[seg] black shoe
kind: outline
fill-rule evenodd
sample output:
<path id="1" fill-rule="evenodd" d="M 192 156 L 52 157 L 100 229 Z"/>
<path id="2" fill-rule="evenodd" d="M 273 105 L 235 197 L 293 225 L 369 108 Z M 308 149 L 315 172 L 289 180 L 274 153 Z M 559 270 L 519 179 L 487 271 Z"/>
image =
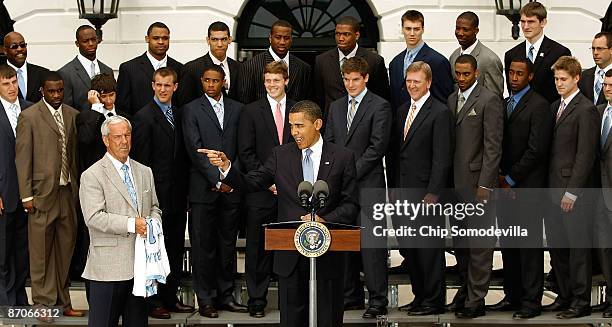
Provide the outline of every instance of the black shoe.
<path id="1" fill-rule="evenodd" d="M 486 315 L 485 314 L 485 309 L 484 305 L 472 308 L 465 307 L 455 312 L 455 316 L 458 318 L 467 319 L 471 319 Z"/>
<path id="2" fill-rule="evenodd" d="M 420 307 L 420 304 L 416 303 L 414 301 L 399 307 L 398 310 L 402 312 L 407 312 L 417 308 Z"/>
<path id="3" fill-rule="evenodd" d="M 261 318 L 265 317 L 265 313 L 264 308 L 263 306 L 257 306 L 250 306 L 248 307 L 249 315 L 252 317 L 257 318 Z"/>
<path id="4" fill-rule="evenodd" d="M 445 306 L 445 308 L 446 310 L 452 312 L 456 312 L 464 308 L 464 303 L 452 302 Z"/>
<path id="5" fill-rule="evenodd" d="M 375 319 L 377 316 L 382 315 L 386 315 L 387 313 L 387 308 L 384 306 L 375 306 L 371 305 L 373 306 L 369 306 L 367 310 L 363 313 L 362 318 L 367 319 Z"/>
<path id="6" fill-rule="evenodd" d="M 240 313 L 245 313 L 249 312 L 247 306 L 240 304 L 236 303 L 233 301 L 227 303 L 219 305 L 217 309 L 227 311 L 233 312 Z"/>
<path id="7" fill-rule="evenodd" d="M 520 306 L 509 301 L 504 298 L 499 302 L 493 305 L 490 305 L 486 306 L 487 311 L 488 310 L 495 311 L 516 311 L 518 310 Z"/>
<path id="8" fill-rule="evenodd" d="M 525 307 L 521 308 L 513 314 L 512 318 L 515 319 L 529 319 L 541 315 L 541 311 L 539 310 L 528 308 L 523 308 Z"/>
<path id="9" fill-rule="evenodd" d="M 591 307 L 592 312 L 603 312 L 607 310 L 609 306 L 609 302 L 605 301 L 597 305 Z"/>
<path id="10" fill-rule="evenodd" d="M 559 319 L 570 319 L 588 316 L 591 314 L 591 310 L 589 305 L 588 307 L 582 308 L 570 308 L 557 314 L 556 317 Z"/>
<path id="11" fill-rule="evenodd" d="M 211 305 L 207 304 L 206 305 L 200 306 L 198 310 L 199 314 L 204 317 L 211 318 L 218 318 L 218 314 L 217 310 Z"/>
<path id="12" fill-rule="evenodd" d="M 414 308 L 406 313 L 410 316 L 422 316 L 438 314 L 442 314 L 445 312 L 444 308 L 436 307 L 425 306 L 421 306 L 421 307 Z"/>
<path id="13" fill-rule="evenodd" d="M 344 305 L 344 311 L 359 310 L 364 310 L 365 308 L 365 307 L 364 303 L 349 303 Z"/>
<path id="14" fill-rule="evenodd" d="M 548 305 L 546 305 L 542 307 L 542 311 L 550 312 L 553 311 L 564 311 L 568 309 L 569 309 L 569 305 L 558 303 L 560 302 L 555 301 L 554 302 Z"/>
<path id="15" fill-rule="evenodd" d="M 170 312 L 181 313 L 192 313 L 196 309 L 192 306 L 186 305 L 179 301 L 179 302 L 174 303 L 176 304 L 170 306 L 166 306 L 165 309 Z"/>
<path id="16" fill-rule="evenodd" d="M 610 308 L 606 309 L 602 314 L 602 317 L 605 318 L 612 318 L 612 308 Z"/>

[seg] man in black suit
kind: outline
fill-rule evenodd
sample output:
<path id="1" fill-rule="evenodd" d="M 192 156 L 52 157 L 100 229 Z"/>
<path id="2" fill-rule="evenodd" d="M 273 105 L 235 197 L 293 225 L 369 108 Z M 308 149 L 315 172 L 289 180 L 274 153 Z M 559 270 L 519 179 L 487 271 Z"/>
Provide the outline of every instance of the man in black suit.
<path id="1" fill-rule="evenodd" d="M 143 107 L 151 102 L 154 93 L 150 86 L 153 79 L 153 74 L 157 69 L 165 67 L 170 67 L 179 75 L 184 65 L 167 55 L 170 42 L 170 30 L 163 22 L 155 22 L 148 27 L 145 41 L 148 45 L 148 50 L 143 54 L 139 56 L 121 64 L 119 68 L 119 75 L 117 81 L 117 101 L 118 107 L 132 116 Z"/>
<path id="2" fill-rule="evenodd" d="M 589 99 L 596 105 L 604 104 L 607 102 L 604 95 L 603 85 L 605 73 L 612 68 L 612 32 L 600 32 L 595 35 L 593 40 L 591 49 L 593 59 L 596 65 L 593 67 L 583 71 L 579 82 L 579 87 L 582 94 Z"/>
<path id="3" fill-rule="evenodd" d="M 569 56 L 563 56 L 552 66 L 556 87 L 560 98 L 551 105 L 551 110 L 556 118 L 550 153 L 550 161 L 548 181 L 552 203 L 549 212 L 545 218 L 546 237 L 551 255 L 551 262 L 559 289 L 558 295 L 554 303 L 543 308 L 548 311 L 563 311 L 556 315 L 561 319 L 575 318 L 590 315 L 591 276 L 592 272 L 591 259 L 592 214 L 595 201 L 589 189 L 594 187 L 594 165 L 598 150 L 600 129 L 598 112 L 592 102 L 581 94 L 578 88 L 578 83 L 582 69 L 578 60 Z"/>
<path id="4" fill-rule="evenodd" d="M 526 40 L 506 52 L 504 60 L 505 73 L 508 77 L 510 64 L 512 59 L 524 56 L 534 63 L 534 76 L 530 84 L 534 91 L 546 98 L 549 104 L 559 99 L 555 86 L 553 74 L 550 68 L 560 56 L 571 55 L 570 50 L 562 45 L 544 35 L 544 28 L 547 23 L 547 12 L 545 6 L 538 2 L 530 2 L 523 6 L 520 11 L 521 19 L 521 28 Z M 508 84 L 508 91 L 511 92 L 510 86 Z"/>
<path id="5" fill-rule="evenodd" d="M 449 61 L 442 55 L 427 45 L 422 38 L 424 31 L 424 17 L 421 12 L 414 10 L 408 10 L 401 16 L 402 29 L 407 49 L 398 54 L 391 62 L 389 66 L 389 73 L 391 85 L 391 103 L 394 109 L 395 109 L 410 99 L 405 82 L 406 70 L 412 62 L 421 61 L 428 63 L 432 70 L 433 76 L 431 94 L 441 102 L 445 102 L 453 90 L 453 78 Z"/>
<path id="6" fill-rule="evenodd" d="M 504 136 L 499 180 L 502 188 L 509 191 L 502 192 L 497 207 L 498 225 L 502 228 L 515 225 L 527 228 L 534 241 L 542 234 L 542 219 L 544 214 L 538 201 L 541 197 L 530 197 L 531 193 L 538 195 L 538 191 L 522 190 L 532 188 L 541 189 L 547 186 L 549 148 L 554 122 L 548 102 L 531 88 L 529 83 L 533 77 L 533 62 L 522 56 L 513 59 L 509 68 L 508 82 L 512 91 L 509 97 L 504 100 L 505 114 Z M 516 311 L 512 316 L 516 319 L 532 318 L 540 314 L 543 291 L 543 281 L 542 266 L 544 258 L 541 241 L 528 244 L 520 244 L 511 239 L 500 239 L 504 268 L 504 289 L 505 297 L 499 303 L 487 308 L 492 310 L 507 311 Z"/>
<path id="7" fill-rule="evenodd" d="M 270 157 L 262 167 L 243 176 L 230 162 L 225 154 L 218 151 L 203 149 L 197 151 L 207 153 L 211 163 L 220 168 L 223 181 L 237 188 L 251 192 L 269 189 L 270 185 L 275 185 L 278 193 L 278 218 L 279 222 L 300 220 L 310 221 L 311 217 L 307 210 L 302 207 L 296 193 L 299 183 L 306 180 L 312 183 L 315 179 L 326 181 L 330 191 L 326 206 L 319 210 L 315 218 L 318 222 L 326 222 L 352 224 L 359 210 L 357 199 L 356 172 L 353 153 L 347 149 L 329 142 L 323 142 L 320 132 L 323 124 L 321 110 L 313 101 L 302 101 L 293 106 L 289 114 L 289 121 L 294 142 L 274 148 Z M 274 272 L 279 275 L 279 298 L 281 327 L 308 327 L 308 288 L 309 260 L 296 251 L 276 251 L 274 257 Z M 342 326 L 343 318 L 343 268 L 346 256 L 342 253 L 329 252 L 317 258 L 317 322 L 319 327 Z"/>
<path id="8" fill-rule="evenodd" d="M 270 156 L 274 147 L 293 141 L 288 121 L 288 111 L 296 103 L 286 95 L 285 88 L 289 81 L 287 66 L 282 62 L 274 61 L 266 65 L 263 74 L 263 82 L 267 92 L 266 96 L 257 101 L 247 105 L 241 114 L 238 132 L 238 154 L 243 171 L 247 173 L 260 168 Z M 276 188 L 273 184 L 269 189 L 257 192 L 249 193 L 245 195 L 247 209 L 246 230 L 246 248 L 245 271 L 247 285 L 249 314 L 254 317 L 260 318 L 265 316 L 265 310 L 269 281 L 272 274 L 273 260 L 272 253 L 264 250 L 264 229 L 261 225 L 277 221 L 277 199 Z"/>
<path id="9" fill-rule="evenodd" d="M 196 153 L 196 149 L 205 147 L 223 151 L 231 158 L 238 169 L 237 133 L 240 114 L 243 107 L 241 103 L 224 96 L 221 92 L 225 81 L 225 72 L 221 66 L 213 65 L 204 68 L 201 79 L 201 84 L 205 91 L 205 95 L 181 107 L 183 118 L 183 131 L 186 149 L 191 160 L 189 194 L 192 211 L 189 217 L 189 232 L 192 248 L 194 288 L 199 306 L 200 315 L 211 318 L 218 318 L 217 309 L 247 313 L 247 307 L 236 303 L 233 296 L 236 253 L 235 245 L 237 234 L 238 217 L 241 194 L 220 180 L 218 169 L 209 163 L 206 158 Z"/>
<path id="10" fill-rule="evenodd" d="M 347 148 L 353 152 L 356 158 L 356 181 L 359 189 L 368 188 L 385 189 L 383 160 L 389 141 L 392 116 L 390 105 L 386 100 L 370 91 L 366 86 L 369 77 L 367 61 L 361 57 L 354 57 L 349 59 L 342 65 L 343 79 L 346 90 L 348 94 L 335 101 L 330 105 L 325 134 L 325 140 Z M 368 308 L 362 317 L 372 319 L 379 315 L 386 314 L 388 305 L 387 292 L 388 283 L 387 276 L 387 264 L 388 254 L 386 248 L 367 248 L 363 247 L 360 253 L 348 253 L 347 261 L 345 269 L 345 291 L 344 302 L 345 310 L 360 309 L 364 306 L 364 292 L 360 277 L 360 271 L 363 270 L 369 294 Z M 379 201 L 384 202 L 384 198 Z"/>
<path id="11" fill-rule="evenodd" d="M 210 51 L 205 55 L 191 61 L 185 64 L 179 81 L 178 94 L 178 105 L 182 106 L 194 100 L 202 97 L 205 93 L 201 86 L 201 78 L 204 68 L 213 64 L 222 66 L 226 76 L 223 91 L 223 95 L 235 100 L 239 100 L 239 91 L 241 80 L 241 65 L 242 64 L 227 56 L 227 50 L 232 41 L 229 28 L 225 23 L 217 21 L 212 23 L 208 28 L 207 41 Z"/>
<path id="12" fill-rule="evenodd" d="M 42 97 L 41 89 L 43 76 L 49 69 L 28 62 L 26 61 L 27 55 L 27 44 L 21 34 L 17 32 L 9 32 L 4 38 L 4 50 L 7 57 L 7 63 L 9 66 L 17 71 L 17 75 L 19 86 L 19 97 L 33 103 L 38 102 Z"/>
<path id="13" fill-rule="evenodd" d="M 314 82 L 315 97 L 323 110 L 324 118 L 328 116 L 328 109 L 332 102 L 346 95 L 347 93 L 343 83 L 343 77 L 340 68 L 342 63 L 350 58 L 357 56 L 366 59 L 369 69 L 368 73 L 369 77 L 368 87 L 372 92 L 385 99 L 389 98 L 389 81 L 386 68 L 383 57 L 364 48 L 358 47 L 358 42 L 360 35 L 360 24 L 358 20 L 353 17 L 346 16 L 336 20 L 335 37 L 337 47 L 329 50 L 317 56 L 315 60 L 314 75 L 313 84 Z"/>
<path id="14" fill-rule="evenodd" d="M 178 85 L 176 72 L 171 67 L 162 67 L 154 72 L 152 86 L 154 93 L 153 99 L 133 116 L 132 155 L 133 159 L 151 168 L 153 173 L 156 192 L 162 212 L 162 221 L 167 254 L 170 266 L 170 273 L 166 280 L 166 284 L 159 285 L 159 295 L 148 299 L 150 308 L 149 315 L 156 318 L 170 318 L 169 312 L 193 312 L 193 307 L 185 305 L 178 300 L 177 293 L 183 269 L 182 265 L 183 259 L 186 221 L 189 161 L 184 145 L 180 112 L 172 103 L 172 97 Z"/>
<path id="15" fill-rule="evenodd" d="M 278 20 L 272 24 L 269 37 L 270 47 L 243 64 L 240 101 L 244 103 L 250 103 L 262 98 L 266 95 L 266 90 L 261 80 L 265 66 L 272 61 L 282 61 L 288 66 L 289 80 L 287 87 L 287 93 L 288 97 L 299 101 L 310 98 L 311 82 L 311 66 L 289 52 L 292 42 L 293 26 L 285 20 Z"/>
<path id="16" fill-rule="evenodd" d="M 417 61 L 407 67 L 406 86 L 411 99 L 398 108 L 392 129 L 392 138 L 387 157 L 387 176 L 390 188 L 400 188 L 409 190 L 407 194 L 411 202 L 433 204 L 440 202 L 440 197 L 447 186 L 452 164 L 452 140 L 453 122 L 452 115 L 445 104 L 436 99 L 430 92 L 433 75 L 430 65 L 422 61 Z M 399 237 L 400 251 L 405 258 L 415 299 L 407 306 L 400 308 L 401 311 L 407 311 L 409 315 L 427 315 L 444 313 L 446 294 L 444 272 L 445 262 L 443 244 L 405 244 Z M 431 226 L 442 226 L 442 217 L 428 216 L 425 224 Z"/>
<path id="17" fill-rule="evenodd" d="M 3 177 L 0 182 L 0 306 L 25 306 L 29 304 L 25 288 L 25 283 L 29 274 L 28 255 L 28 220 L 20 200 L 15 161 L 15 140 L 17 121 L 20 112 L 32 104 L 18 97 L 19 92 L 17 74 L 15 70 L 7 65 L 0 65 L 0 150 L 3 154 L 0 158 L 0 173 Z"/>

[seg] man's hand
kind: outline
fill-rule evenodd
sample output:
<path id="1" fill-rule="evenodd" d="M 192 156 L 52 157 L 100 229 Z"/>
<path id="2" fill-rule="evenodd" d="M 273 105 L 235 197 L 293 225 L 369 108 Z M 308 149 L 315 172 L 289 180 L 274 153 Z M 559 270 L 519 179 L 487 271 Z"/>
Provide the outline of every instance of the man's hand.
<path id="1" fill-rule="evenodd" d="M 486 204 L 487 204 L 490 198 L 490 195 L 491 191 L 487 189 L 480 187 L 478 187 L 476 191 L 476 201 L 479 202 Z"/>
<path id="2" fill-rule="evenodd" d="M 504 175 L 499 175 L 499 182 L 500 188 L 505 189 L 510 189 L 511 187 L 511 186 L 507 181 Z"/>
<path id="3" fill-rule="evenodd" d="M 29 200 L 31 201 L 23 202 L 22 204 L 24 208 L 27 213 L 34 213 L 36 210 L 33 205 L 33 200 Z"/>
<path id="4" fill-rule="evenodd" d="M 233 190 L 229 185 L 222 183 L 221 182 L 220 188 L 218 190 L 223 193 L 229 193 Z"/>
<path id="5" fill-rule="evenodd" d="M 426 204 L 434 204 L 438 202 L 439 198 L 439 196 L 435 194 L 429 193 L 428 193 L 424 196 L 423 201 Z"/>
<path id="6" fill-rule="evenodd" d="M 145 219 L 141 217 L 137 217 L 135 220 L 135 229 L 136 233 L 142 236 L 142 237 L 146 237 L 147 227 L 146 221 Z"/>
<path id="7" fill-rule="evenodd" d="M 4 210 L 4 207 L 3 202 L 1 196 L 0 199 L 0 215 L 2 215 Z"/>
<path id="8" fill-rule="evenodd" d="M 310 214 L 306 214 L 306 215 L 301 216 L 301 220 L 306 222 L 311 221 L 311 216 Z M 315 221 L 317 222 L 321 222 L 321 223 L 325 222 L 325 220 L 317 215 L 315 215 Z"/>
<path id="9" fill-rule="evenodd" d="M 562 210 L 564 213 L 568 213 L 572 211 L 574 206 L 575 200 L 570 199 L 565 194 L 561 200 L 560 206 Z"/>
<path id="10" fill-rule="evenodd" d="M 99 95 L 98 91 L 94 90 L 89 90 L 87 94 L 87 98 L 89 103 L 91 104 L 95 104 L 100 103 Z"/>
<path id="11" fill-rule="evenodd" d="M 211 164 L 215 166 L 220 168 L 223 172 L 226 172 L 229 168 L 230 162 L 226 155 L 221 151 L 212 150 L 206 149 L 197 149 L 197 152 L 206 154 Z"/>
<path id="12" fill-rule="evenodd" d="M 516 199 L 516 194 L 513 189 L 512 191 L 512 186 L 508 183 L 504 175 L 499 175 L 499 179 L 498 177 L 500 187 L 502 194 L 511 199 L 514 200 Z"/>
<path id="13" fill-rule="evenodd" d="M 277 191 L 276 186 L 274 183 L 273 185 L 269 187 L 269 190 L 275 195 L 277 195 Z"/>

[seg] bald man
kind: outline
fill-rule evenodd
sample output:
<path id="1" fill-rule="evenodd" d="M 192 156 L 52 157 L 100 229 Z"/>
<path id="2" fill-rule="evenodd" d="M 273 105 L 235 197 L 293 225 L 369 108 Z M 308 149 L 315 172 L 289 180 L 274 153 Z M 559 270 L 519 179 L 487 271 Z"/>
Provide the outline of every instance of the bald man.
<path id="1" fill-rule="evenodd" d="M 17 77 L 19 89 L 19 98 L 34 103 L 38 102 L 42 97 L 41 87 L 43 78 L 48 69 L 31 63 L 27 62 L 27 44 L 22 34 L 15 32 L 10 32 L 4 37 L 3 44 L 3 48 L 7 58 L 7 64 L 17 72 Z"/>

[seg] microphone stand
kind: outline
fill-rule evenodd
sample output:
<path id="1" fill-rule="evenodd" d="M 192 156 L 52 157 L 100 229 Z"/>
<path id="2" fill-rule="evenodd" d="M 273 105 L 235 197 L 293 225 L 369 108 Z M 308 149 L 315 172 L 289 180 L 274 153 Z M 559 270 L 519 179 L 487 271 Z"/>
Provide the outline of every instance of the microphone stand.
<path id="1" fill-rule="evenodd" d="M 316 258 L 311 256 L 310 261 L 310 267 L 309 290 L 309 327 L 317 327 L 317 289 L 316 266 Z M 314 196 L 310 206 L 311 212 L 311 221 L 316 221 L 316 209 L 315 200 L 318 204 Z"/>

